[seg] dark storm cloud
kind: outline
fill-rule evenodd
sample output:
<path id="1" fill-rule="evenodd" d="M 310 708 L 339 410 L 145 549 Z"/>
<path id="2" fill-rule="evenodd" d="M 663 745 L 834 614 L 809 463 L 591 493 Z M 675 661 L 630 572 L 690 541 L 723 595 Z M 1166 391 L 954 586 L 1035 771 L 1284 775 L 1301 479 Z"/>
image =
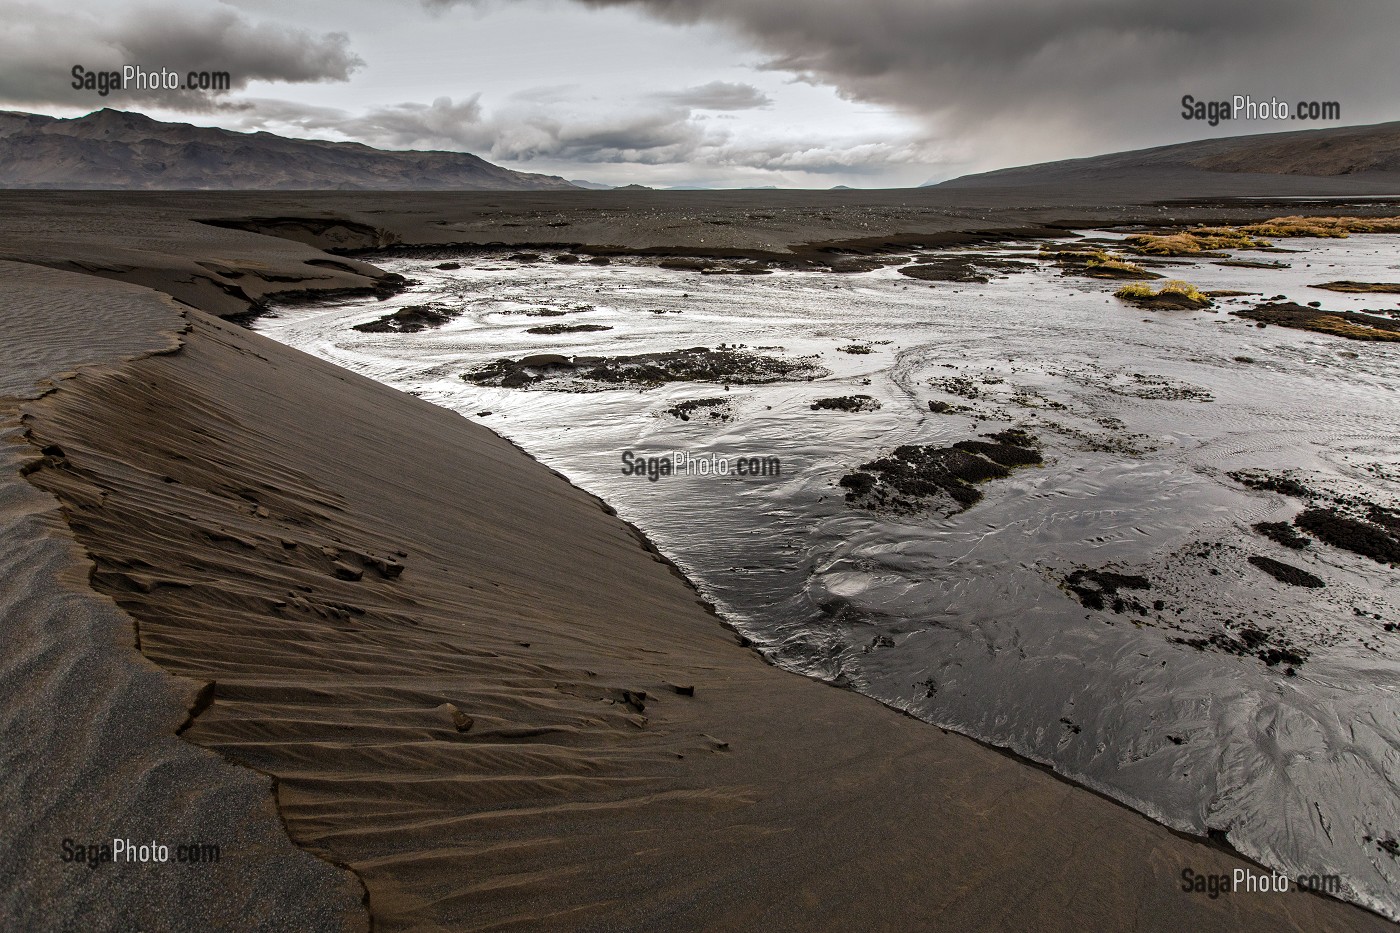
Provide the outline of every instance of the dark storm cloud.
<path id="1" fill-rule="evenodd" d="M 78 64 L 91 71 L 119 70 L 126 64 L 152 71 L 168 68 L 183 75 L 189 71 L 228 71 L 232 90 L 242 89 L 252 81 L 299 83 L 346 80 L 364 62 L 350 50 L 348 36 L 339 32 L 314 33 L 272 22 L 254 22 L 230 7 L 214 3 L 195 10 L 184 4 L 116 8 L 102 16 L 34 4 L 0 2 L 0 12 L 8 26 L 0 35 L 0 104 L 22 106 L 59 104 L 121 107 L 134 102 L 155 103 L 171 109 L 207 110 L 215 106 L 209 96 L 188 92 L 116 92 L 104 98 L 71 87 L 71 67 Z"/>
<path id="2" fill-rule="evenodd" d="M 800 80 L 832 85 L 845 97 L 890 106 L 925 119 L 931 131 L 1032 154 L 1066 148 L 1128 147 L 1177 138 L 1200 128 L 1183 122 L 1178 102 L 1183 94 L 1222 100 L 1236 93 L 1290 100 L 1339 100 L 1346 123 L 1396 118 L 1395 89 L 1400 83 L 1400 57 L 1393 54 L 1393 38 L 1400 34 L 1400 4 L 1385 0 L 1329 4 L 1308 0 L 1276 0 L 1267 4 L 1237 0 L 679 0 L 575 0 L 592 8 L 632 8 L 671 23 L 720 25 L 744 37 L 767 56 L 761 67 L 793 73 Z M 1238 125 L 1221 132 L 1234 133 L 1279 127 Z M 452 5 L 450 0 L 429 0 L 436 10 Z"/>
<path id="3" fill-rule="evenodd" d="M 765 108 L 772 105 L 772 99 L 750 84 L 714 81 L 707 84 L 670 92 L 660 92 L 654 95 L 658 99 L 678 106 L 702 110 L 725 111 L 738 111 Z"/>

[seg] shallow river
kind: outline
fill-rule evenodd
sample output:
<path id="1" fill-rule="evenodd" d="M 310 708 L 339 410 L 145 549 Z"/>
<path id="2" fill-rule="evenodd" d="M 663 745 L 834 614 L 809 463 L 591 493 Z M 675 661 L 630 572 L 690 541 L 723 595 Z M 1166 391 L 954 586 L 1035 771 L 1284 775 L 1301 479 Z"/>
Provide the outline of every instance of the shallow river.
<path id="1" fill-rule="evenodd" d="M 604 499 L 644 531 L 767 656 L 782 666 L 847 685 L 926 720 L 1014 750 L 1184 831 L 1223 830 L 1238 849 L 1288 874 L 1339 873 L 1349 898 L 1400 918 L 1400 590 L 1390 567 L 1319 542 L 1292 551 L 1250 530 L 1259 521 L 1290 521 L 1303 504 L 1283 494 L 1251 490 L 1226 474 L 1255 468 L 1288 475 L 1329 496 L 1356 496 L 1394 508 L 1400 488 L 1400 347 L 1254 324 L 1227 313 L 1279 294 L 1335 310 L 1396 309 L 1400 295 L 1340 295 L 1310 286 L 1328 280 L 1400 281 L 1400 237 L 1354 236 L 1345 240 L 1284 240 L 1283 269 L 1224 267 L 1203 259 L 1164 271 L 1202 287 L 1259 293 L 1216 301 L 1217 311 L 1143 311 L 1111 297 L 1119 283 L 1066 275 L 1046 261 L 978 285 L 915 281 L 891 267 L 853 275 L 784 270 L 767 275 L 704 275 L 622 260 L 605 265 L 512 262 L 505 252 L 458 256 L 462 269 L 437 270 L 442 259 L 378 261 L 418 283 L 386 303 L 369 299 L 284 307 L 254 325 L 268 336 L 475 418 Z M 579 392 L 481 387 L 461 374 L 498 358 L 544 353 L 619 355 L 737 344 L 786 359 L 809 356 L 828 376 L 758 385 L 672 384 Z M 967 510 L 888 515 L 850 507 L 838 482 L 845 473 L 901 444 L 948 444 L 1016 426 L 1038 437 L 1045 462 L 979 486 L 984 498 Z M 1063 584 L 1076 568 L 1105 568 L 1149 579 L 1126 611 L 1087 608 Z M 401 307 L 434 301 L 462 314 L 442 327 L 413 334 L 367 334 L 350 328 Z M 1219 650 L 1205 639 L 1246 626 L 1307 657 L 1295 666 Z M 689 474 L 627 475 L 624 453 L 639 457 L 698 458 Z M 1257 554 L 1307 569 L 1325 588 L 1287 586 L 1249 563 Z M 878 411 L 813 410 L 816 398 L 871 395 Z M 553 323 L 605 325 L 611 330 L 550 336 L 526 332 Z M 683 420 L 666 409 L 696 399 L 723 399 Z M 737 475 L 735 458 L 759 458 L 767 475 Z M 699 461 L 730 465 L 730 475 L 699 472 Z"/>

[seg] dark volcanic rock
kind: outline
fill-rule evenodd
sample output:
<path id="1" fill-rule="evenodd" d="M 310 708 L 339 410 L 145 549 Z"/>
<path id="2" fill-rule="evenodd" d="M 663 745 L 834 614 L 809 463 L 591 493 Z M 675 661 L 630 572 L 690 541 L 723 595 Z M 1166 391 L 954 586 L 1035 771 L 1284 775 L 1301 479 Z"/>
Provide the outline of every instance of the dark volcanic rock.
<path id="1" fill-rule="evenodd" d="M 1279 544 L 1292 549 L 1302 549 L 1308 547 L 1311 543 L 1311 539 L 1298 534 L 1291 525 L 1283 522 L 1261 522 L 1253 525 L 1252 529 L 1257 533 L 1269 538 Z"/>
<path id="2" fill-rule="evenodd" d="M 1289 302 L 1262 304 L 1254 309 L 1237 310 L 1230 313 L 1262 325 L 1268 324 L 1332 335 L 1354 340 L 1387 342 L 1400 340 L 1400 321 L 1365 313 L 1345 311 L 1326 311 Z"/>
<path id="3" fill-rule="evenodd" d="M 362 569 L 341 561 L 337 561 L 333 563 L 333 573 L 339 579 L 347 581 L 357 581 L 362 580 L 364 573 Z"/>
<path id="4" fill-rule="evenodd" d="M 725 421 L 729 418 L 727 407 L 730 400 L 723 398 L 706 398 L 681 402 L 666 409 L 666 413 L 684 421 L 689 421 L 693 415 L 698 417 L 703 410 L 710 419 Z"/>
<path id="5" fill-rule="evenodd" d="M 753 384 L 814 379 L 827 373 L 810 358 L 785 359 L 739 350 L 697 347 L 680 350 L 618 357 L 567 357 L 551 354 L 536 355 L 518 360 L 501 359 L 465 374 L 464 379 L 478 384 L 520 388 L 561 380 L 579 380 L 608 385 L 651 386 L 674 382 L 704 382 L 730 384 Z"/>
<path id="6" fill-rule="evenodd" d="M 1301 499 L 1313 499 L 1317 497 L 1316 492 L 1298 481 L 1286 476 L 1267 473 L 1263 471 L 1253 470 L 1249 471 L 1237 471 L 1227 474 L 1230 478 L 1251 489 L 1278 493 Z"/>
<path id="7" fill-rule="evenodd" d="M 552 324 L 532 327 L 528 328 L 526 332 L 531 334 L 546 335 L 606 331 L 611 330 L 612 326 L 595 324 Z"/>
<path id="8" fill-rule="evenodd" d="M 715 263 L 709 260 L 682 258 L 671 258 L 662 260 L 657 263 L 658 268 L 674 271 L 688 271 L 701 272 L 715 267 Z"/>
<path id="9" fill-rule="evenodd" d="M 1208 307 L 1213 303 L 1208 297 L 1197 298 L 1190 295 L 1171 291 L 1162 291 L 1151 295 L 1135 296 L 1115 295 L 1120 299 L 1145 310 L 1196 310 Z"/>
<path id="10" fill-rule="evenodd" d="M 1151 584 L 1148 578 L 1141 575 L 1125 574 L 1103 569 L 1079 568 L 1065 578 L 1064 585 L 1087 608 L 1098 610 L 1110 608 L 1119 613 L 1131 608 L 1141 614 L 1146 614 L 1146 608 L 1134 599 L 1119 594 L 1122 589 L 1150 591 Z"/>
<path id="11" fill-rule="evenodd" d="M 899 272 L 908 277 L 924 281 L 968 283 L 966 284 L 985 284 L 991 280 L 964 257 L 940 257 L 939 259 L 902 267 Z"/>
<path id="12" fill-rule="evenodd" d="M 964 510 L 979 501 L 983 495 L 974 485 L 1010 475 L 1011 467 L 991 459 L 980 450 L 966 450 L 957 445 L 942 448 L 931 445 L 903 445 L 890 454 L 862 465 L 839 480 L 839 485 L 847 490 L 845 498 L 853 506 L 879 511 L 916 512 L 926 509 L 932 502 L 947 497 Z M 1041 462 L 1039 453 L 1027 446 L 1035 440 L 1022 432 L 1009 432 L 1025 444 L 1013 444 L 1005 437 L 993 437 L 997 444 L 987 446 L 1017 466 Z"/>
<path id="13" fill-rule="evenodd" d="M 1319 284 L 1312 287 L 1327 290 L 1345 293 L 1400 293 L 1400 283 L 1372 283 L 1347 280 L 1341 280 Z"/>
<path id="14" fill-rule="evenodd" d="M 879 401 L 868 395 L 853 395 L 818 399 L 809 406 L 813 410 L 832 410 L 848 412 L 868 412 L 880 409 L 881 405 Z"/>
<path id="15" fill-rule="evenodd" d="M 1203 650 L 1212 649 L 1231 654 L 1256 657 L 1270 667 L 1283 663 L 1287 665 L 1286 673 L 1291 677 L 1295 672 L 1295 668 L 1301 666 L 1310 655 L 1306 650 L 1289 644 L 1279 632 L 1264 630 L 1249 624 L 1244 624 L 1234 631 L 1216 632 L 1209 637 L 1189 638 L 1171 637 L 1169 641 Z"/>
<path id="16" fill-rule="evenodd" d="M 981 441 L 960 441 L 952 445 L 957 449 L 982 455 L 1003 466 L 1011 467 L 1035 465 L 1043 462 L 1041 454 L 1037 451 L 1028 447 L 1000 441 L 991 442 Z"/>
<path id="17" fill-rule="evenodd" d="M 1400 564 L 1400 539 L 1383 527 L 1346 516 L 1332 508 L 1308 508 L 1293 521 L 1296 525 L 1329 545 L 1351 551 L 1381 563 Z"/>
<path id="18" fill-rule="evenodd" d="M 405 307 L 376 320 L 353 326 L 354 330 L 367 333 L 415 333 L 426 329 L 439 327 L 451 320 L 460 313 L 424 305 L 415 305 Z"/>
<path id="19" fill-rule="evenodd" d="M 1278 580 L 1289 585 L 1313 588 L 1320 588 L 1325 586 L 1324 581 L 1312 574 L 1300 568 L 1260 555 L 1251 555 L 1248 559 L 1251 564 Z"/>
<path id="20" fill-rule="evenodd" d="M 1400 536 L 1400 511 L 1383 507 L 1370 502 L 1367 509 L 1367 520 L 1384 528 L 1393 535 Z"/>

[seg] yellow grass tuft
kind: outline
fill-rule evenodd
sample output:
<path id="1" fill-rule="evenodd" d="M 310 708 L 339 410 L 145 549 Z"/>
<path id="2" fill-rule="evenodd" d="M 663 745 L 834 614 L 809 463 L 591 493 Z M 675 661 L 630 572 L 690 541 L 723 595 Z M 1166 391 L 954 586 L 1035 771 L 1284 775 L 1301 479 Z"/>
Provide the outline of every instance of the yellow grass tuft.
<path id="1" fill-rule="evenodd" d="M 1143 273 L 1147 271 L 1140 265 L 1115 257 L 1104 254 L 1099 257 L 1095 257 L 1088 260 L 1086 266 L 1113 269 L 1135 273 Z"/>
<path id="2" fill-rule="evenodd" d="M 1115 297 L 1131 300 L 1141 300 L 1167 296 L 1178 296 L 1203 305 L 1211 304 L 1211 298 L 1188 282 L 1177 280 L 1169 280 L 1155 290 L 1149 285 L 1135 283 L 1123 286 L 1114 293 Z"/>
<path id="3" fill-rule="evenodd" d="M 1329 315 L 1321 315 L 1308 322 L 1306 329 L 1325 332 L 1348 338 L 1386 342 L 1393 341 L 1400 341 L 1400 332 L 1388 331 L 1377 328 L 1354 324 L 1339 316 Z"/>
<path id="4" fill-rule="evenodd" d="M 1193 256 L 1205 251 L 1254 249 L 1271 246 L 1269 242 L 1243 230 L 1224 227 L 1201 227 L 1179 233 L 1162 235 L 1148 234 L 1138 234 L 1127 238 L 1128 247 L 1138 253 L 1146 255 L 1177 256 Z"/>
<path id="5" fill-rule="evenodd" d="M 1282 237 L 1312 237 L 1345 238 L 1351 233 L 1400 233 L 1400 217 L 1383 218 L 1333 217 L 1306 217 L 1295 215 L 1270 219 L 1260 224 L 1243 226 L 1239 229 L 1251 235 Z"/>

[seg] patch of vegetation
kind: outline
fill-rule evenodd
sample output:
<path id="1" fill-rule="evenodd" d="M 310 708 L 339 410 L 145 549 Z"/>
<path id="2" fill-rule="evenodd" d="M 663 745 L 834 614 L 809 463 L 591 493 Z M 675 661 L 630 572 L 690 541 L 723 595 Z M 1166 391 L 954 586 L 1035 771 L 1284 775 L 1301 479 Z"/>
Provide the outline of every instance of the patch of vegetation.
<path id="1" fill-rule="evenodd" d="M 1221 258 L 1227 261 L 1223 264 L 1254 265 L 1246 261 L 1229 259 L 1223 250 L 1269 249 L 1273 246 L 1268 238 L 1313 237 L 1344 238 L 1351 233 L 1400 233 L 1400 218 L 1315 217 L 1287 216 L 1271 219 L 1262 223 L 1233 226 L 1197 227 L 1173 233 L 1139 234 L 1128 237 L 1125 242 L 1129 249 L 1141 255 L 1168 257 Z M 1261 263 L 1260 267 L 1276 267 Z"/>
<path id="2" fill-rule="evenodd" d="M 1223 250 L 1259 249 L 1271 246 L 1269 242 L 1243 230 L 1229 227 L 1197 227 L 1183 232 L 1167 234 L 1139 234 L 1128 237 L 1125 241 L 1129 249 L 1142 255 L 1170 257 L 1202 257 Z"/>
<path id="3" fill-rule="evenodd" d="M 1106 261 L 1113 257 L 1102 248 L 1088 248 L 1079 246 L 1055 244 L 1043 244 L 1039 251 L 1042 257 L 1064 264 L 1086 264 L 1092 261 Z"/>
<path id="4" fill-rule="evenodd" d="M 855 343 L 844 346 L 838 347 L 837 351 L 854 355 L 864 355 L 871 354 L 873 351 L 869 345 Z"/>
<path id="5" fill-rule="evenodd" d="M 1040 247 L 1041 256 L 1053 261 L 1067 273 L 1097 278 L 1122 279 L 1157 279 L 1163 277 L 1137 264 L 1099 248 L 1090 249 L 1048 245 Z"/>
<path id="6" fill-rule="evenodd" d="M 1189 283 L 1178 280 L 1170 280 L 1155 290 L 1150 286 L 1141 284 L 1132 284 L 1124 286 L 1115 292 L 1115 297 L 1144 308 L 1193 309 L 1208 307 L 1212 304 L 1211 298 Z"/>
<path id="7" fill-rule="evenodd" d="M 1084 264 L 1088 274 L 1093 277 L 1116 278 L 1130 278 L 1151 279 L 1162 278 L 1158 274 L 1150 272 L 1140 265 L 1117 257 L 1106 256 L 1102 258 L 1096 257 L 1092 258 Z"/>
<path id="8" fill-rule="evenodd" d="M 1293 215 L 1268 220 L 1263 223 L 1243 226 L 1238 229 L 1250 235 L 1280 238 L 1299 237 L 1345 238 L 1351 233 L 1400 233 L 1400 217 L 1386 218 L 1363 218 L 1342 216 L 1308 217 Z"/>

